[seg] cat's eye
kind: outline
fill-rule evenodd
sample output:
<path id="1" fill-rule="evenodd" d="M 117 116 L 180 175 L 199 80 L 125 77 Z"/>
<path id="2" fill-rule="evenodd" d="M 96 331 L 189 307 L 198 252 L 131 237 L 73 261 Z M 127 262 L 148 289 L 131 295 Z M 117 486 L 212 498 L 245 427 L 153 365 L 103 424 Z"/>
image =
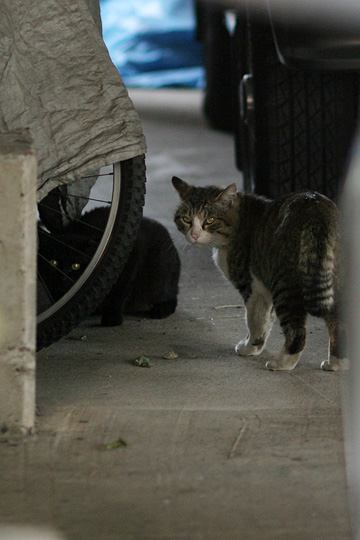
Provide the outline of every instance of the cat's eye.
<path id="1" fill-rule="evenodd" d="M 55 267 L 59 266 L 58 265 L 58 261 L 54 259 L 52 259 L 51 261 L 50 259 L 50 264 Z"/>
<path id="2" fill-rule="evenodd" d="M 71 267 L 72 269 L 77 271 L 78 270 L 79 270 L 81 266 L 80 263 L 73 263 Z"/>
<path id="3" fill-rule="evenodd" d="M 211 217 L 210 217 L 205 220 L 205 224 L 212 224 L 215 220 L 215 218 Z"/>
<path id="4" fill-rule="evenodd" d="M 182 218 L 183 222 L 187 224 L 191 224 L 192 222 L 191 218 L 184 216 L 182 216 Z"/>

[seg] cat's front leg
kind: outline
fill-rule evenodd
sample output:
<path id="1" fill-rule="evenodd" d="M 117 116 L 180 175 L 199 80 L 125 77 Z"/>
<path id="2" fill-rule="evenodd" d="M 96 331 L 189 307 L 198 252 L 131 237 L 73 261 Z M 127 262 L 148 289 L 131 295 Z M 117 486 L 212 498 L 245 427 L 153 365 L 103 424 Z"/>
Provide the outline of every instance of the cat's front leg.
<path id="1" fill-rule="evenodd" d="M 273 317 L 272 303 L 270 298 L 254 290 L 245 304 L 246 312 L 246 321 L 248 329 L 248 333 L 247 337 L 239 341 L 235 348 L 235 352 L 241 356 L 250 356 L 259 355 L 263 350 L 272 327 Z"/>

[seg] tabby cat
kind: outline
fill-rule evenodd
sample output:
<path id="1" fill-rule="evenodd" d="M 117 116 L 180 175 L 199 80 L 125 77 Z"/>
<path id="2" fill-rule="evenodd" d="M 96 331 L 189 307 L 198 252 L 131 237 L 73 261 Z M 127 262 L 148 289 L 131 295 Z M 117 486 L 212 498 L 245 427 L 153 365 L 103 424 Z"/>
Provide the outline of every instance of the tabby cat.
<path id="1" fill-rule="evenodd" d="M 182 200 L 175 214 L 175 224 L 191 244 L 212 246 L 215 263 L 241 294 L 245 303 L 248 335 L 236 345 L 235 352 L 242 356 L 259 355 L 263 350 L 271 329 L 275 313 L 279 320 L 285 337 L 284 345 L 279 355 L 265 363 L 269 370 L 293 370 L 297 364 L 305 345 L 306 335 L 305 325 L 307 314 L 323 318 L 326 323 L 330 339 L 328 358 L 320 364 L 323 370 L 337 370 L 346 368 L 346 360 L 344 356 L 344 327 L 339 316 L 340 269 L 339 264 L 339 217 L 337 208 L 333 202 L 317 192 L 308 192 L 288 195 L 275 201 L 252 194 L 238 193 L 234 183 L 224 189 L 216 186 L 195 187 L 174 176 L 172 182 Z"/>

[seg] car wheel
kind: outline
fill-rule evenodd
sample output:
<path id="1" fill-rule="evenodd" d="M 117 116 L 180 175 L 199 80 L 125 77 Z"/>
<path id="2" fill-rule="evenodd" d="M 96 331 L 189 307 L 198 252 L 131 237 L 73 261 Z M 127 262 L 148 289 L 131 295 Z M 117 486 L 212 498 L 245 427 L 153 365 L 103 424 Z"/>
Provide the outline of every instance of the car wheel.
<path id="1" fill-rule="evenodd" d="M 198 22 L 198 35 L 203 44 L 204 65 L 205 77 L 205 85 L 204 102 L 203 106 L 205 117 L 212 128 L 224 131 L 233 131 L 233 84 L 231 76 L 232 72 L 231 37 L 226 24 L 226 13 L 224 7 L 215 3 L 212 6 L 199 1 L 197 14 Z"/>
<path id="2" fill-rule="evenodd" d="M 289 192 L 309 189 L 316 190 L 334 199 L 338 196 L 343 181 L 347 158 L 356 125 L 358 106 L 358 74 L 347 72 L 316 72 L 291 69 L 280 63 L 275 47 L 270 24 L 244 17 L 238 19 L 236 33 L 238 44 L 239 115 L 236 145 L 244 175 L 245 189 L 270 197 L 278 197 Z"/>

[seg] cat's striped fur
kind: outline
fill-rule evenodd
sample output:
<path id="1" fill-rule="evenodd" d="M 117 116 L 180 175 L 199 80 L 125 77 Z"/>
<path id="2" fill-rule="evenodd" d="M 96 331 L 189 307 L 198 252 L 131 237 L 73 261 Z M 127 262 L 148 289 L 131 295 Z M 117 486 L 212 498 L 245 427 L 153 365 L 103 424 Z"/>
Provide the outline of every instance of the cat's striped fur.
<path id="1" fill-rule="evenodd" d="M 278 317 L 285 337 L 285 342 L 282 350 L 277 357 L 267 363 L 268 368 L 274 370 L 289 370 L 295 367 L 305 346 L 306 332 L 305 326 L 307 314 L 323 318 L 328 328 L 330 340 L 328 358 L 321 363 L 322 369 L 337 370 L 347 366 L 343 349 L 344 331 L 339 315 L 340 274 L 339 261 L 339 216 L 337 206 L 326 197 L 316 192 L 292 194 L 275 201 L 251 194 L 237 193 L 235 183 L 225 189 L 214 186 L 196 188 L 175 177 L 172 181 L 181 198 L 181 202 L 175 214 L 175 222 L 178 228 L 191 243 L 212 246 L 216 263 L 241 294 L 245 302 L 248 335 L 237 344 L 235 350 L 240 355 L 256 355 L 262 352 L 271 329 L 274 314 Z"/>

